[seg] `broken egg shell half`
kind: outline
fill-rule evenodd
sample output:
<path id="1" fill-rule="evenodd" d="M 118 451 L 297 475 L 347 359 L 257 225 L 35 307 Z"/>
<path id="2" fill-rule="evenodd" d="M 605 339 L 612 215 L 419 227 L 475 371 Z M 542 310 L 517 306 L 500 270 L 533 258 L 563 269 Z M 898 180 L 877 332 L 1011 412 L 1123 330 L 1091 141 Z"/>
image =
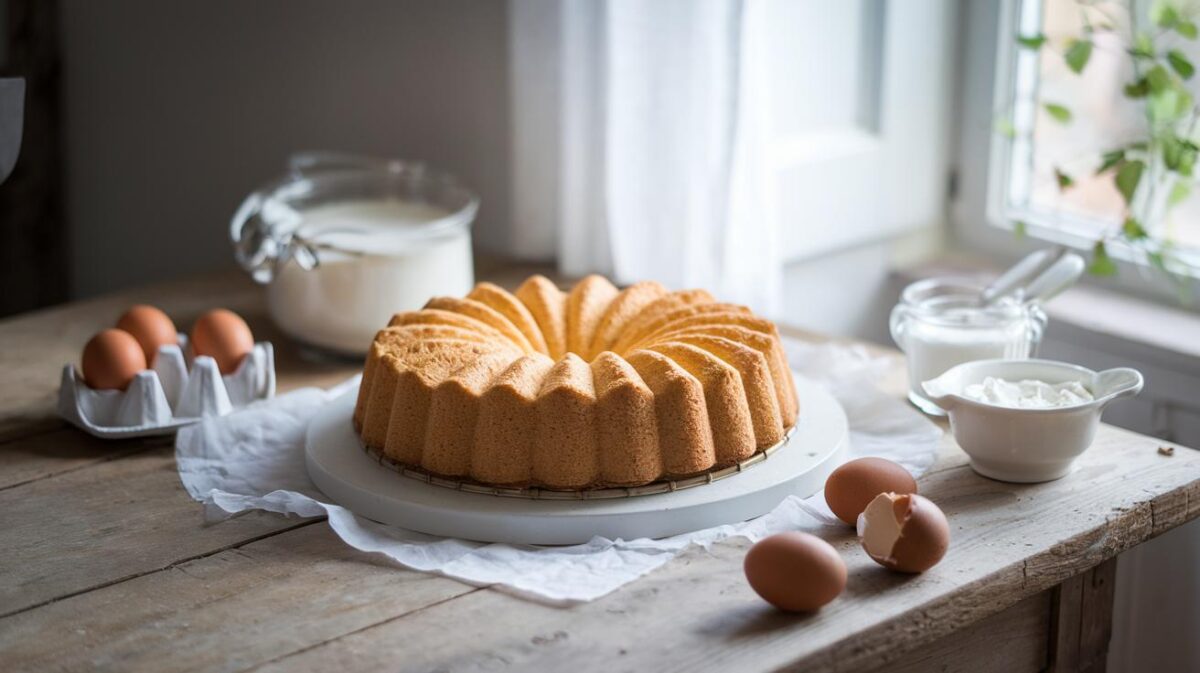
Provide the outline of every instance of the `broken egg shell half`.
<path id="1" fill-rule="evenodd" d="M 751 588 L 763 599 L 780 610 L 798 612 L 815 611 L 833 600 L 844 590 L 847 580 L 847 567 L 833 546 L 817 536 L 801 532 L 784 532 L 767 537 L 754 545 L 747 553 L 744 560 L 744 571 Z"/>
<path id="2" fill-rule="evenodd" d="M 909 573 L 921 573 L 931 568 L 943 558 L 948 548 L 950 534 L 948 522 L 940 508 L 927 498 L 914 494 L 883 493 L 874 498 L 857 520 L 857 530 L 864 550 L 877 563 L 892 570 Z"/>

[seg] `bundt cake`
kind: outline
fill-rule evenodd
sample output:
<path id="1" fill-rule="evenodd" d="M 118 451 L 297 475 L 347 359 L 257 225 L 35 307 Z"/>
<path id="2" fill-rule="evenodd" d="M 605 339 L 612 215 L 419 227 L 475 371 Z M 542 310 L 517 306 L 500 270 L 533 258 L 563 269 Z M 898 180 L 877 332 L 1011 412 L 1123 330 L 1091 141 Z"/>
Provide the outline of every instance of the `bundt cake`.
<path id="1" fill-rule="evenodd" d="M 622 289 L 593 274 L 565 293 L 543 276 L 532 276 L 513 293 L 489 283 L 479 283 L 466 298 L 437 297 L 420 310 L 397 314 L 375 338 L 366 361 L 352 421 L 364 444 L 394 461 L 437 476 L 497 486 L 578 489 L 641 485 L 663 479 L 688 477 L 734 465 L 781 441 L 798 418 L 798 399 L 775 325 L 741 306 L 720 303 L 704 290 L 671 292 L 656 282 L 641 282 Z"/>

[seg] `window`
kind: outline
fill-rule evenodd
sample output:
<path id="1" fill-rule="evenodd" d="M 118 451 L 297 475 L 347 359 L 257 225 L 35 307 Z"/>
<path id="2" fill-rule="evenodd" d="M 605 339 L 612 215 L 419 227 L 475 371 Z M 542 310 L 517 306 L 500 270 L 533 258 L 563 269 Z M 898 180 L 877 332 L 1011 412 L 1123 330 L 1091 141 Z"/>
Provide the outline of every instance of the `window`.
<path id="1" fill-rule="evenodd" d="M 1123 156 L 1144 161 L 1145 168 L 1128 205 L 1115 180 L 1121 166 L 1110 152 L 1162 137 L 1151 133 L 1146 98 L 1130 98 L 1125 88 L 1155 64 L 1152 60 L 1140 60 L 1137 73 L 1130 52 L 1142 32 L 1152 37 L 1154 52 L 1162 56 L 1173 51 L 1191 62 L 1200 61 L 1200 43 L 1181 32 L 1157 25 L 1152 15 L 1173 3 L 1142 1 L 1025 0 L 1010 4 L 1012 12 L 998 34 L 997 103 L 997 132 L 992 151 L 1000 156 L 988 184 L 989 222 L 996 226 L 1021 229 L 1037 239 L 1089 248 L 1107 238 L 1106 253 L 1139 264 L 1162 264 L 1155 251 L 1164 250 L 1169 268 L 1195 275 L 1200 268 L 1200 188 L 1193 188 L 1193 180 L 1168 171 L 1158 139 Z M 1186 64 L 1170 74 L 1194 97 L 1172 125 L 1186 142 L 1196 142 L 1200 115 L 1193 101 L 1200 99 L 1200 91 Z M 1150 235 L 1143 245 L 1116 238 L 1130 216 Z M 1081 72 L 1072 71 L 1072 39 L 1091 42 Z M 1046 39 L 1041 46 L 1020 44 L 1017 36 Z M 1189 10 L 1180 5 L 1181 18 Z"/>

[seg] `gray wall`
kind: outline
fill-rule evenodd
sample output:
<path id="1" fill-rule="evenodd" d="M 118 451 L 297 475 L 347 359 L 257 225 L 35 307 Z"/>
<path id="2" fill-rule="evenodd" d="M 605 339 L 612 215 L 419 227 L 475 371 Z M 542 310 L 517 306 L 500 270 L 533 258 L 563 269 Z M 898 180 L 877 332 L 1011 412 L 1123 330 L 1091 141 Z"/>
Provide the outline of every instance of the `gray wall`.
<path id="1" fill-rule="evenodd" d="M 246 193 L 280 173 L 286 156 L 297 149 L 331 149 L 422 159 L 455 173 L 480 194 L 483 201 L 475 241 L 486 249 L 503 246 L 509 213 L 508 157 L 509 122 L 506 3 L 464 0 L 429 2 L 391 0 L 210 2 L 111 1 L 67 0 L 62 7 L 70 231 L 74 296 L 85 296 L 177 275 L 233 266 L 226 230 L 230 216 Z"/>
<path id="2" fill-rule="evenodd" d="M 480 0 L 423 1 L 353 0 L 338 3 L 276 0 L 167 3 L 150 0 L 64 0 L 63 29 L 72 292 L 77 298 L 180 275 L 233 266 L 227 231 L 229 217 L 246 194 L 281 172 L 286 155 L 300 149 L 330 149 L 424 159 L 454 172 L 480 193 L 484 202 L 474 231 L 479 248 L 510 251 L 510 121 L 507 2 Z M 789 322 L 822 331 L 859 336 L 886 343 L 886 279 L 894 258 L 892 241 L 880 241 L 788 266 L 786 278 Z M 815 300 L 811 288 L 824 287 Z"/>

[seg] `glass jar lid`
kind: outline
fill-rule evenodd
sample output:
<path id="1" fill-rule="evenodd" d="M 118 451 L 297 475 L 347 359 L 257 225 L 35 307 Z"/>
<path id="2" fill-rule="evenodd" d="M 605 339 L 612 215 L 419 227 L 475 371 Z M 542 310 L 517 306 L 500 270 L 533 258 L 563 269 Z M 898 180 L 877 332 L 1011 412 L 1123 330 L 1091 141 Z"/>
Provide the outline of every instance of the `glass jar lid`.
<path id="1" fill-rule="evenodd" d="M 479 199 L 449 174 L 419 163 L 342 154 L 309 152 L 295 155 L 288 162 L 288 173 L 248 196 L 231 219 L 230 234 L 238 263 L 260 283 L 270 282 L 280 266 L 292 260 L 307 270 L 319 265 L 322 250 L 356 256 L 388 254 L 456 235 L 469 228 L 478 210 Z M 403 206 L 420 216 L 407 218 L 392 225 L 373 222 L 371 226 L 350 220 L 344 225 L 316 228 L 306 227 L 306 213 L 346 203 Z"/>
<path id="2" fill-rule="evenodd" d="M 986 282 L 966 277 L 938 277 L 915 282 L 907 286 L 901 295 L 901 301 L 911 315 L 923 321 L 943 326 L 966 328 L 991 328 L 1005 325 L 1030 316 L 1031 308 L 1025 306 L 1012 297 L 1005 297 L 985 306 L 981 300 L 981 292 L 986 286 Z"/>

